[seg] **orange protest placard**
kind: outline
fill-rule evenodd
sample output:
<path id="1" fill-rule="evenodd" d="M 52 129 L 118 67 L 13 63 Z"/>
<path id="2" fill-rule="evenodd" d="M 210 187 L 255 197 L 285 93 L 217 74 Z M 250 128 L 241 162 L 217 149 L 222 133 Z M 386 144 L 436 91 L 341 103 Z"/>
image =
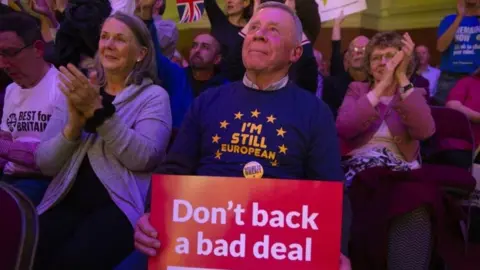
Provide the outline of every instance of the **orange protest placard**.
<path id="1" fill-rule="evenodd" d="M 339 182 L 292 180 L 256 179 L 216 177 L 178 176 L 154 176 L 152 182 L 152 202 L 151 223 L 157 229 L 161 246 L 158 256 L 150 259 L 149 270 L 241 269 L 310 270 L 337 270 L 339 266 L 341 227 L 343 184 Z"/>

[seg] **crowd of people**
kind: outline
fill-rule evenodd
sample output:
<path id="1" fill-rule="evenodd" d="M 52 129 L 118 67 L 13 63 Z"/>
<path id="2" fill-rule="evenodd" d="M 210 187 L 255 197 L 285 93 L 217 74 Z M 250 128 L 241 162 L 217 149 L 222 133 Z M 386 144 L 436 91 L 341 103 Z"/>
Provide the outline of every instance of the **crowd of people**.
<path id="1" fill-rule="evenodd" d="M 148 257 L 161 253 L 162 241 L 149 221 L 151 174 L 245 177 L 244 166 L 255 166 L 264 178 L 341 181 L 345 183 L 340 269 L 428 269 L 439 266 L 466 270 L 460 228 L 448 229 L 439 225 L 438 207 L 453 209 L 458 205 L 439 206 L 437 199 L 447 195 L 442 186 L 420 182 L 417 175 L 422 175 L 421 145 L 437 132 L 431 106 L 445 106 L 464 113 L 471 123 L 477 149 L 480 142 L 480 70 L 480 0 L 457 0 L 457 14 L 446 16 L 439 25 L 437 48 L 442 54 L 439 68 L 430 66 L 430 48 L 414 42 L 408 33 L 380 32 L 371 37 L 356 36 L 344 52 L 341 48 L 343 13 L 334 21 L 331 40 L 332 52 L 329 69 L 322 53 L 314 48 L 321 24 L 315 1 L 226 0 L 226 9 L 222 10 L 214 0 L 204 0 L 206 14 L 211 22 L 211 31 L 195 35 L 187 58 L 176 50 L 179 33 L 174 22 L 162 19 L 166 6 L 165 0 L 139 0 L 123 5 L 113 0 L 37 0 L 28 5 L 17 1 L 0 6 L 0 89 L 3 97 L 0 138 L 1 181 L 9 184 L 26 195 L 37 208 L 40 227 L 34 269 L 147 269 Z M 367 178 L 364 173 L 386 170 L 380 182 L 374 184 L 378 197 L 361 196 L 362 184 L 379 176 Z M 386 198 L 408 199 L 410 206 L 394 213 L 378 207 L 391 204 Z M 418 180 L 416 192 L 410 192 L 404 185 Z M 372 220 L 361 219 L 368 212 Z"/>

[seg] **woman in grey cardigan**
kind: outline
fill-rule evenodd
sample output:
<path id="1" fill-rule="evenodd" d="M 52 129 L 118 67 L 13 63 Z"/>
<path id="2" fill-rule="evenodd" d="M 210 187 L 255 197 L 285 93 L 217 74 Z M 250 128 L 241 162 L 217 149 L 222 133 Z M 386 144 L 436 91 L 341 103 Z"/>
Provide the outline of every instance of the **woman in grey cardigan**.
<path id="1" fill-rule="evenodd" d="M 60 68 L 59 87 L 63 91 L 37 152 L 37 164 L 44 174 L 54 177 L 38 209 L 40 216 L 40 236 L 35 265 L 35 269 L 111 269 L 133 250 L 133 226 L 144 211 L 144 203 L 152 172 L 164 157 L 171 131 L 171 114 L 168 94 L 160 87 L 153 84 L 156 79 L 155 59 L 153 46 L 148 30 L 142 21 L 133 16 L 117 13 L 106 19 L 101 31 L 96 69 L 88 80 L 73 64 Z"/>

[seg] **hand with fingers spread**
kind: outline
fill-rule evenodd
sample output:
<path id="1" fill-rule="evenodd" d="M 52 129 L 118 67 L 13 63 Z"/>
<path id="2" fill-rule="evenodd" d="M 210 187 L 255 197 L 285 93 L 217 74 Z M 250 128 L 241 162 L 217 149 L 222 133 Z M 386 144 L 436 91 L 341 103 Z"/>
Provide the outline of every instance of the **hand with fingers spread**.
<path id="1" fill-rule="evenodd" d="M 89 79 L 78 69 L 73 64 L 68 64 L 67 67 L 60 67 L 60 71 L 61 73 L 59 77 L 60 81 L 59 87 L 68 99 L 76 108 L 79 112 L 87 118 L 91 118 L 96 110 L 102 108 L 102 100 L 99 91 L 99 89 L 96 84 L 96 73 L 92 72 Z"/>
<path id="2" fill-rule="evenodd" d="M 380 97 L 384 95 L 384 93 L 394 81 L 394 76 L 396 72 L 396 70 L 399 65 L 403 60 L 405 56 L 404 51 L 400 51 L 396 53 L 394 57 L 385 64 L 385 69 L 382 80 L 378 83 L 376 87 L 372 90 L 377 97 Z"/>
<path id="3" fill-rule="evenodd" d="M 415 49 L 415 45 L 408 33 L 405 33 L 402 40 L 403 46 L 401 51 L 403 52 L 404 56 L 400 64 L 397 68 L 395 72 L 396 79 L 398 83 L 403 80 L 404 82 L 407 77 L 407 70 L 410 63 L 412 59 L 414 50 Z"/>
<path id="4" fill-rule="evenodd" d="M 134 238 L 135 248 L 142 253 L 151 256 L 156 256 L 158 252 L 157 251 L 160 246 L 160 242 L 157 238 L 158 234 L 155 229 L 151 225 L 149 219 L 151 214 L 147 213 L 140 218 L 135 227 Z"/>

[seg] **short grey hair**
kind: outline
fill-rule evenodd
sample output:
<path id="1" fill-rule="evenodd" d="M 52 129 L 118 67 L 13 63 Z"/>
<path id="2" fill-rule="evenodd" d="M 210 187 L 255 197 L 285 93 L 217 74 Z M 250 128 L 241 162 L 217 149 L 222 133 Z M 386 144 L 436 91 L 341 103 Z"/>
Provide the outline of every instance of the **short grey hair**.
<path id="1" fill-rule="evenodd" d="M 294 22 L 295 26 L 295 40 L 298 45 L 300 45 L 302 41 L 303 33 L 303 29 L 302 24 L 299 18 L 293 10 L 288 6 L 283 3 L 278 2 L 274 1 L 268 1 L 259 5 L 257 11 L 268 8 L 274 8 L 281 9 L 287 12 L 292 18 Z"/>
<path id="2" fill-rule="evenodd" d="M 110 19 L 114 19 L 119 21 L 126 25 L 132 32 L 136 43 L 140 46 L 145 47 L 147 51 L 145 57 L 139 62 L 137 62 L 126 79 L 126 86 L 133 84 L 140 85 L 146 77 L 150 79 L 155 83 L 159 83 L 158 82 L 155 51 L 153 42 L 149 30 L 143 21 L 137 17 L 120 12 L 116 12 L 105 20 L 105 22 Z M 99 60 L 99 56 L 97 51 L 95 70 L 97 73 L 98 82 L 100 86 L 104 87 L 106 84 L 105 72 Z"/>

